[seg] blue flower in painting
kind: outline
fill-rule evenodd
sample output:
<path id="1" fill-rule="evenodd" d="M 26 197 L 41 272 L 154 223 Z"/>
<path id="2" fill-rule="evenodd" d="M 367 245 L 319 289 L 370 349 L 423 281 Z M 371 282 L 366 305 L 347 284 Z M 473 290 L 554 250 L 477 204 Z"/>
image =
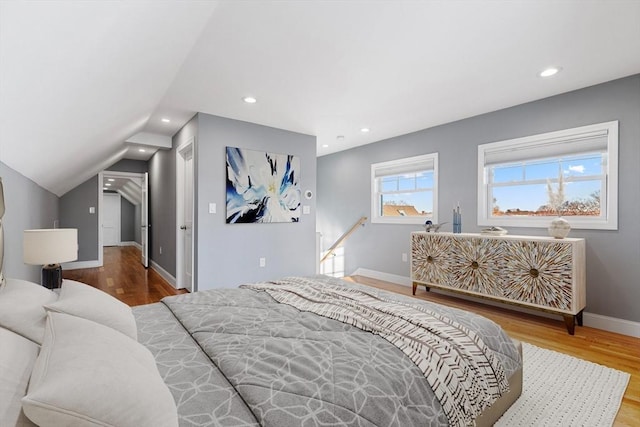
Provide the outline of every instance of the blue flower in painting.
<path id="1" fill-rule="evenodd" d="M 227 171 L 226 192 L 227 212 L 227 223 L 280 222 L 299 222 L 300 210 L 300 199 L 299 178 L 300 162 L 298 157 L 290 155 L 275 154 L 231 147 L 226 147 Z"/>

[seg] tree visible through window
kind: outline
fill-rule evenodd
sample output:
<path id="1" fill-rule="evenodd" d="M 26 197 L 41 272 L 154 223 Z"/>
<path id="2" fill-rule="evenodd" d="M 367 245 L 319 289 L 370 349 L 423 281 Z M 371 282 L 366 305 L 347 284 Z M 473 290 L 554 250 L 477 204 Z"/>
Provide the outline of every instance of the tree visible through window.
<path id="1" fill-rule="evenodd" d="M 600 217 L 602 213 L 600 196 L 607 179 L 603 172 L 603 162 L 606 162 L 602 153 L 589 154 L 569 157 L 494 166 L 489 167 L 489 191 L 493 202 L 492 217 L 505 216 L 587 216 Z"/>

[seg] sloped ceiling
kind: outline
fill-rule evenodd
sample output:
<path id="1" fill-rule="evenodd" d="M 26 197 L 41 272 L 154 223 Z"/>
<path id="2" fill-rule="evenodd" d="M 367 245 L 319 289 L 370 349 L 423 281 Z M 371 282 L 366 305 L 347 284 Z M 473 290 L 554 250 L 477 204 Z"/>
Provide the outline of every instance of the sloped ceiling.
<path id="1" fill-rule="evenodd" d="M 60 196 L 103 168 L 128 155 L 127 139 L 140 132 L 171 136 L 198 111 L 318 136 L 318 156 L 619 78 L 640 72 L 640 0 L 583 1 L 579 0 L 495 1 L 137 1 L 120 2 L 0 1 L 0 161 Z M 549 65 L 562 66 L 562 72 L 549 80 L 536 75 Z M 259 99 L 252 106 L 241 101 L 247 94 Z"/>

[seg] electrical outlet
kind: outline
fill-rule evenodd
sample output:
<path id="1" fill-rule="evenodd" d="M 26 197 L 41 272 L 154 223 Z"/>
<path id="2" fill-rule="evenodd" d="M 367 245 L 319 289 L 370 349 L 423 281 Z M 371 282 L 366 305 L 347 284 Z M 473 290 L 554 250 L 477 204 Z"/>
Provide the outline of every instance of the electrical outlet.
<path id="1" fill-rule="evenodd" d="M 216 203 L 209 203 L 209 213 L 212 214 L 216 214 L 217 210 L 217 208 Z"/>
<path id="2" fill-rule="evenodd" d="M 259 266 L 261 267 L 265 267 L 266 265 L 266 258 L 262 257 L 259 260 Z"/>
<path id="3" fill-rule="evenodd" d="M 408 254 L 406 253 L 402 253 L 402 261 L 404 262 L 408 262 Z"/>

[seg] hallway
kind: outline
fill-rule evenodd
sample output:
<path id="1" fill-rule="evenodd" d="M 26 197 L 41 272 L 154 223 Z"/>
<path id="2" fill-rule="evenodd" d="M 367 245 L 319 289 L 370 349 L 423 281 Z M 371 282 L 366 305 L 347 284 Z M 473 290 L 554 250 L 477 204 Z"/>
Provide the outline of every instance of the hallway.
<path id="1" fill-rule="evenodd" d="M 104 248 L 104 262 L 103 267 L 97 268 L 70 270 L 63 270 L 64 278 L 86 283 L 104 291 L 117 298 L 130 306 L 146 304 L 157 302 L 166 296 L 186 293 L 186 290 L 176 290 L 152 268 L 145 269 L 140 261 L 141 257 L 140 250 L 133 246 L 113 246 Z"/>

